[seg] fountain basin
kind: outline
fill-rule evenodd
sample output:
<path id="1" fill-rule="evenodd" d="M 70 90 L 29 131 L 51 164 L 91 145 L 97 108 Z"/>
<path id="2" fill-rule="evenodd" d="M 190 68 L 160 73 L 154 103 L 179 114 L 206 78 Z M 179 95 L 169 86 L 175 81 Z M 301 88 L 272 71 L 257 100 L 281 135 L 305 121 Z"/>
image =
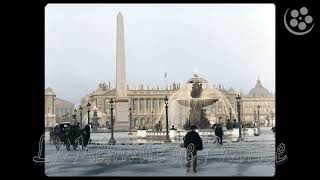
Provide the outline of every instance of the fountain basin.
<path id="1" fill-rule="evenodd" d="M 211 98 L 212 99 L 206 98 L 194 98 L 192 99 L 187 99 L 189 100 L 183 99 L 177 99 L 177 102 L 181 105 L 189 107 L 192 107 L 192 105 L 198 105 L 202 107 L 205 107 L 211 105 L 217 101 L 219 100 L 217 99 L 215 99 Z"/>

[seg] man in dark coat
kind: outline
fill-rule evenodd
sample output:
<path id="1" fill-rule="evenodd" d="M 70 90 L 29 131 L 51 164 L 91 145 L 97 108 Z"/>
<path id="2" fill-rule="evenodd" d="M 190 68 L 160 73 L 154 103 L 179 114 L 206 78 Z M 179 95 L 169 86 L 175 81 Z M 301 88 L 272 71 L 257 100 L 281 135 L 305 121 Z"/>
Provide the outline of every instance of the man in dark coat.
<path id="1" fill-rule="evenodd" d="M 218 125 L 215 129 L 215 134 L 218 138 L 219 142 L 218 140 L 219 144 L 223 144 L 222 143 L 223 130 L 221 125 Z"/>
<path id="2" fill-rule="evenodd" d="M 187 168 L 187 172 L 190 172 L 191 161 L 193 161 L 193 172 L 197 172 L 196 168 L 197 166 L 197 151 L 203 149 L 202 142 L 202 140 L 199 135 L 195 130 L 197 127 L 194 125 L 191 126 L 191 131 L 190 131 L 186 134 L 184 138 L 184 142 L 183 146 L 187 149 L 187 162 L 186 166 Z"/>

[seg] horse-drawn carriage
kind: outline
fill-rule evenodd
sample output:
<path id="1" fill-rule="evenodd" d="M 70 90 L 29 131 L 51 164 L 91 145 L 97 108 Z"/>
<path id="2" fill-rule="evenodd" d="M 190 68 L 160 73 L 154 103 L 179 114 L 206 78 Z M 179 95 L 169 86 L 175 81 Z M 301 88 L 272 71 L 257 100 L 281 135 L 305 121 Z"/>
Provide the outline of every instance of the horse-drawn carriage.
<path id="1" fill-rule="evenodd" d="M 71 148 L 72 145 L 73 149 L 77 149 L 79 145 L 82 145 L 82 149 L 88 142 L 87 141 L 88 138 L 85 137 L 89 136 L 85 133 L 84 129 L 81 129 L 79 125 L 73 125 L 68 122 L 64 122 L 56 126 L 53 131 L 50 132 L 50 138 L 55 145 L 58 151 L 61 145 L 66 145 L 66 149 L 70 152 Z"/>

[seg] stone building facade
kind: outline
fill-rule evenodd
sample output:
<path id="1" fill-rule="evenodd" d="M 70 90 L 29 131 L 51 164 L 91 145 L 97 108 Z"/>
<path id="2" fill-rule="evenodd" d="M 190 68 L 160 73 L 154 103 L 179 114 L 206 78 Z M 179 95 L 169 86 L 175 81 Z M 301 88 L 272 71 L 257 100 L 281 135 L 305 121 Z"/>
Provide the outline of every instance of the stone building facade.
<path id="1" fill-rule="evenodd" d="M 158 121 L 161 121 L 162 126 L 165 127 L 164 97 L 167 95 L 170 100 L 183 87 L 176 83 L 172 83 L 167 89 L 161 89 L 158 87 L 145 87 L 141 85 L 138 87 L 131 87 L 127 86 L 127 94 L 129 101 L 129 105 L 132 109 L 132 127 L 136 128 L 144 126 L 147 128 L 153 128 Z M 242 98 L 241 103 L 241 119 L 243 123 L 254 122 L 254 109 L 259 105 L 261 106 L 259 112 L 261 125 L 274 125 L 275 117 L 274 118 L 275 108 L 275 97 L 266 89 L 262 85 L 260 80 L 258 80 L 256 85 L 247 95 L 241 94 Z M 229 119 L 231 113 L 231 119 L 237 119 L 237 114 L 236 97 L 238 94 L 231 87 L 228 91 L 222 85 L 208 85 L 207 83 L 206 87 L 208 90 L 206 96 L 212 98 L 216 98 L 219 100 L 212 105 L 205 108 L 207 117 L 210 121 L 210 123 L 225 123 Z M 99 84 L 97 89 L 82 99 L 81 105 L 83 108 L 83 122 L 87 123 L 87 102 L 91 102 L 90 111 L 90 119 L 93 118 L 93 108 L 97 108 L 99 119 L 99 124 L 103 126 L 107 125 L 110 120 L 110 100 L 116 98 L 116 90 L 109 85 L 104 84 Z M 184 119 L 178 120 L 170 114 L 174 113 L 172 109 L 178 112 L 177 114 L 185 114 L 185 118 L 189 110 L 181 107 L 174 109 L 173 104 L 169 103 L 169 125 L 169 126 L 174 125 L 180 129 Z"/>
<path id="2" fill-rule="evenodd" d="M 71 122 L 72 120 L 72 116 L 74 113 L 74 104 L 65 100 L 56 97 L 56 95 L 52 89 L 53 88 L 48 87 L 45 91 L 45 127 L 48 128 L 54 127 L 57 123 L 66 122 L 66 121 Z"/>
<path id="3" fill-rule="evenodd" d="M 75 106 L 74 104 L 70 102 L 56 97 L 55 100 L 55 111 L 56 119 L 57 123 L 66 122 L 66 121 L 71 122 L 72 120 L 72 116 L 74 113 Z"/>
<path id="4" fill-rule="evenodd" d="M 265 88 L 263 87 L 261 82 L 258 77 L 257 83 L 254 88 L 250 90 L 248 94 L 243 97 L 243 106 L 242 104 L 243 118 L 244 122 L 253 122 L 257 124 L 260 120 L 260 124 L 266 126 L 275 126 L 275 96 L 271 93 Z M 259 117 L 258 114 L 258 108 L 259 110 Z"/>
<path id="5" fill-rule="evenodd" d="M 142 84 L 137 87 L 131 87 L 127 86 L 127 94 L 129 101 L 129 106 L 132 110 L 132 128 L 136 129 L 139 127 L 154 128 L 155 124 L 160 121 L 164 129 L 165 126 L 164 97 L 167 95 L 169 99 L 173 97 L 180 90 L 185 87 L 177 83 L 173 83 L 166 88 L 152 87 L 144 87 Z M 258 105 L 260 106 L 259 111 L 259 117 L 261 126 L 275 126 L 275 96 L 262 86 L 262 82 L 258 79 L 254 88 L 250 90 L 248 94 L 241 94 L 241 119 L 244 124 L 250 122 L 257 123 L 258 115 Z M 110 100 L 116 98 L 116 89 L 109 84 L 102 83 L 98 85 L 97 89 L 84 97 L 80 103 L 82 110 L 82 124 L 86 125 L 88 117 L 88 110 L 87 103 L 90 102 L 89 112 L 91 121 L 94 117 L 94 108 L 97 112 L 99 126 L 103 127 L 110 124 Z M 237 119 L 236 98 L 238 94 L 231 88 L 227 90 L 222 85 L 207 85 L 208 90 L 206 96 L 219 99 L 214 104 L 206 107 L 206 116 L 209 120 L 211 124 L 218 123 L 225 123 L 229 119 L 231 113 L 231 119 Z M 65 100 L 56 97 L 51 88 L 47 88 L 45 92 L 45 123 L 45 127 L 53 127 L 56 123 L 60 123 L 66 121 L 72 121 L 72 116 L 74 112 L 74 104 Z M 169 114 L 174 114 L 176 110 L 178 114 L 183 114 L 186 116 L 180 118 L 179 123 L 175 117 L 169 115 L 169 126 L 174 125 L 180 129 L 188 112 L 188 108 L 179 107 L 174 109 L 175 104 L 169 103 Z M 79 107 L 77 109 L 77 122 L 80 122 Z M 115 112 L 117 106 L 113 106 Z M 115 113 L 113 118 L 116 119 Z M 204 84 L 207 82 L 204 79 Z"/>

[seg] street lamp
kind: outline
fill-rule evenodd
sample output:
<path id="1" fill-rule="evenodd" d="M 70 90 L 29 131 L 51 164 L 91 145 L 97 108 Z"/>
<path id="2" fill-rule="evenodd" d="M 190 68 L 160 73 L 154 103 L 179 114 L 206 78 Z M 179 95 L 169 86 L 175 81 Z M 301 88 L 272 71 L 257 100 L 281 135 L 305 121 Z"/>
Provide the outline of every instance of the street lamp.
<path id="1" fill-rule="evenodd" d="M 164 99 L 165 103 L 166 115 L 166 140 L 165 138 L 164 142 L 171 142 L 170 138 L 169 137 L 169 132 L 168 128 L 169 130 L 168 125 L 168 99 L 167 94 Z"/>
<path id="2" fill-rule="evenodd" d="M 82 128 L 82 109 L 83 109 L 81 105 L 80 105 L 79 109 L 80 113 L 80 124 Z"/>
<path id="3" fill-rule="evenodd" d="M 129 134 L 127 135 L 132 135 L 131 129 L 132 127 L 132 109 L 130 106 L 129 111 Z"/>
<path id="4" fill-rule="evenodd" d="M 258 135 L 260 135 L 260 116 L 259 118 L 260 114 L 260 107 L 262 106 L 258 105 L 257 107 L 258 111 L 257 122 L 258 120 Z"/>
<path id="5" fill-rule="evenodd" d="M 87 105 L 88 119 L 88 125 L 90 122 L 90 107 L 91 105 L 88 101 Z"/>
<path id="6" fill-rule="evenodd" d="M 241 98 L 239 94 L 238 95 L 236 98 L 237 102 L 238 119 L 239 125 L 239 136 L 237 140 L 239 142 L 244 140 L 242 136 L 241 128 L 242 128 L 241 120 L 240 113 L 240 106 Z"/>
<path id="7" fill-rule="evenodd" d="M 76 115 L 77 111 L 78 110 L 74 109 L 74 113 L 73 115 L 74 121 L 74 125 L 76 122 Z"/>
<path id="8" fill-rule="evenodd" d="M 113 111 L 114 107 L 113 109 L 113 103 L 115 103 L 115 102 L 112 98 L 110 101 L 110 108 L 111 122 L 111 137 L 108 144 L 111 145 L 115 145 L 116 142 L 113 135 L 113 128 L 114 130 L 113 123 Z"/>
<path id="9" fill-rule="evenodd" d="M 232 118 L 232 113 L 231 115 L 232 111 L 231 113 L 232 109 L 230 107 L 229 110 L 229 114 L 230 122 Z"/>
<path id="10" fill-rule="evenodd" d="M 155 127 L 154 126 L 154 122 L 153 115 L 154 111 L 152 110 L 151 114 L 152 118 L 152 127 L 151 128 Z"/>

